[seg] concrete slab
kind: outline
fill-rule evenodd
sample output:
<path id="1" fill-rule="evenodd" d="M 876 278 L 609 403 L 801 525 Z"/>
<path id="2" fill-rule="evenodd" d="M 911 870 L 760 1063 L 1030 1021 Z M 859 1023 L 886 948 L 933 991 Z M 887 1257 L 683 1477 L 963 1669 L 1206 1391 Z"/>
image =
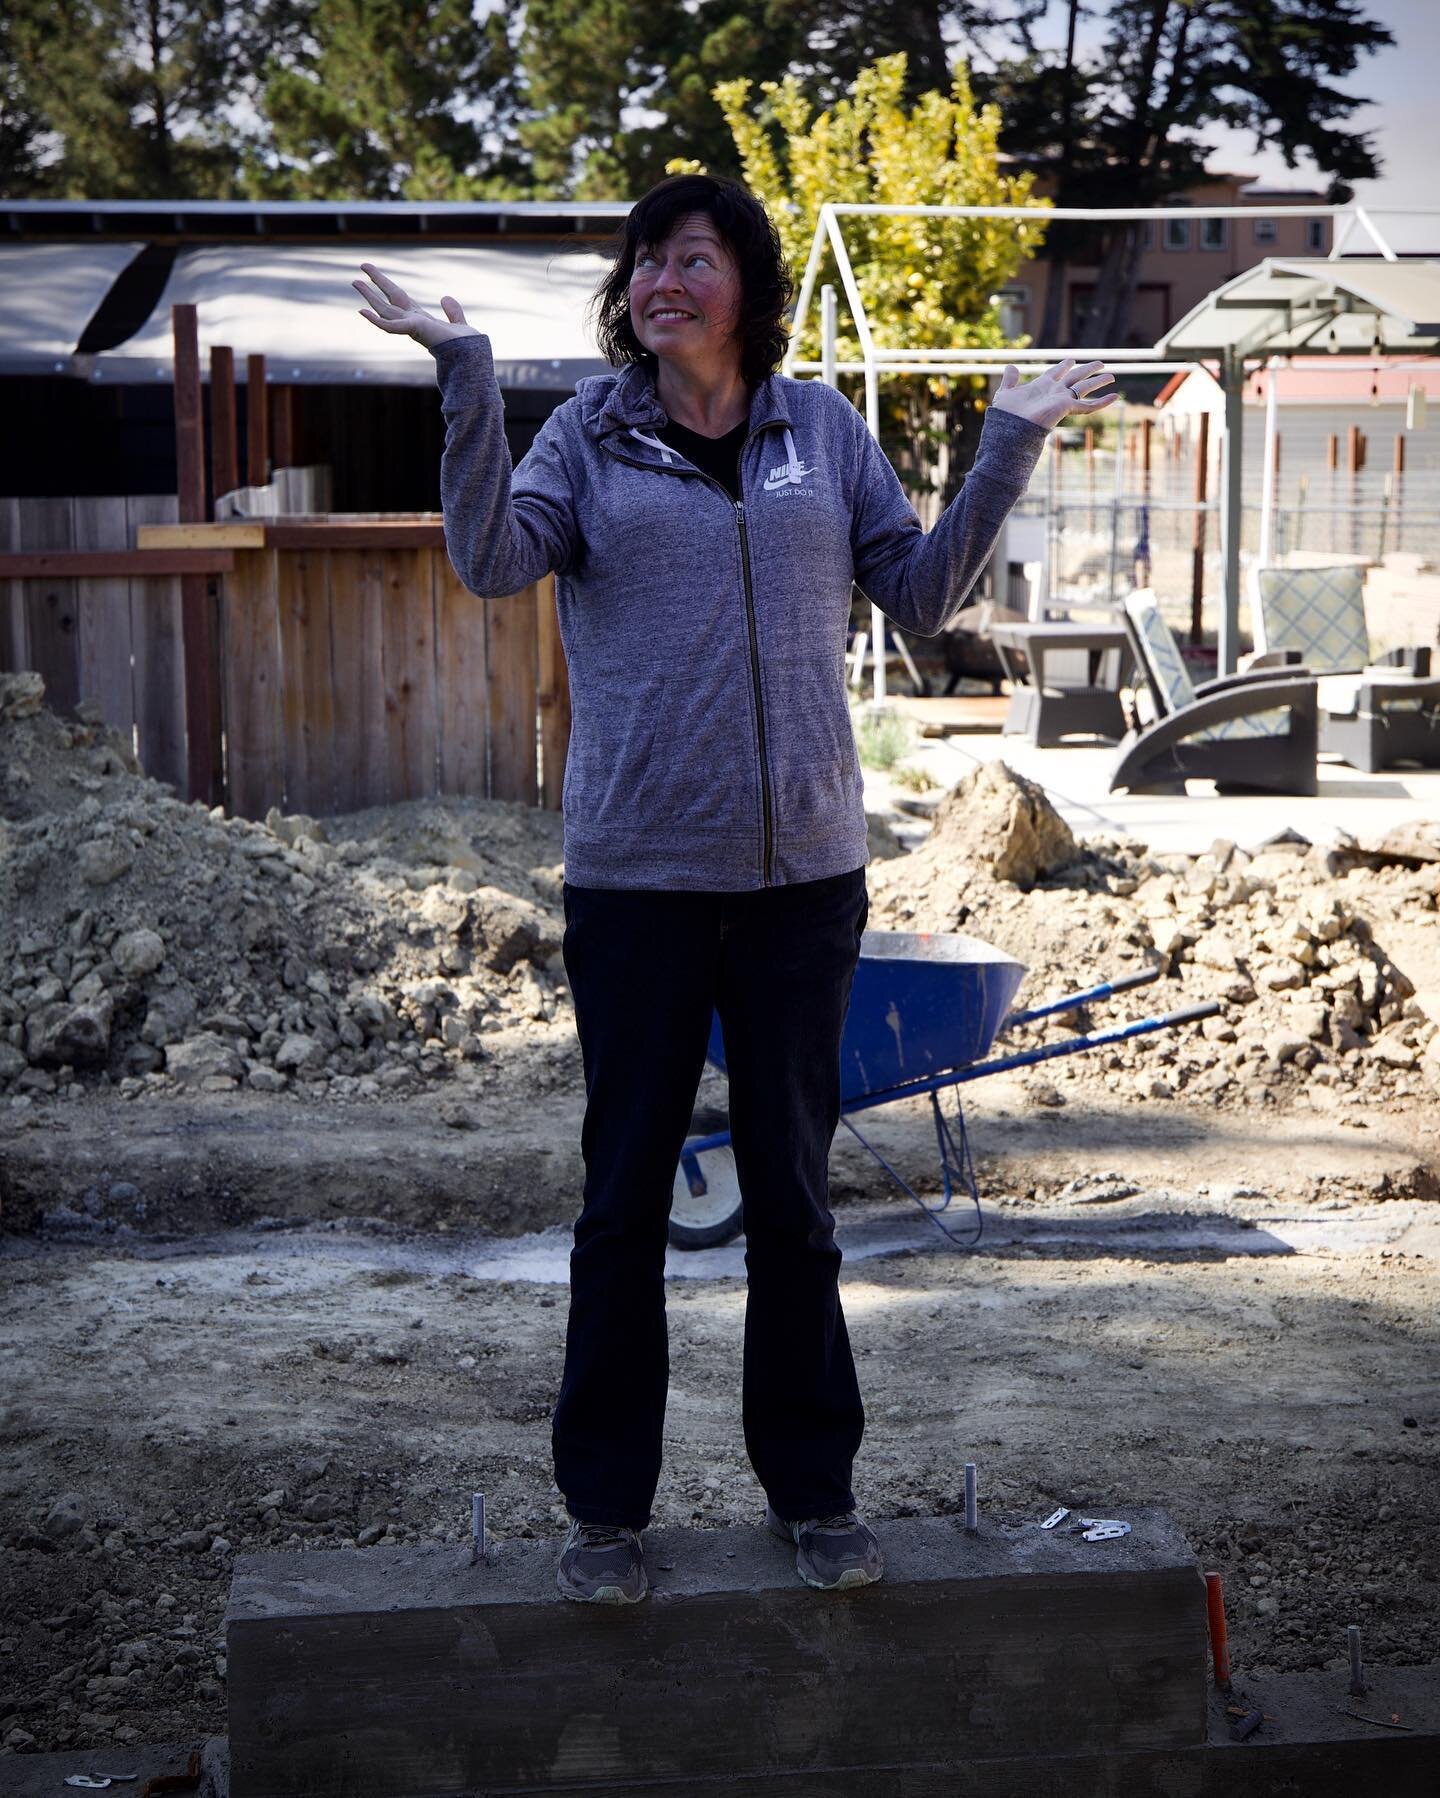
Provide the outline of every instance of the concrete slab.
<path id="1" fill-rule="evenodd" d="M 885 1522 L 886 1579 L 858 1592 L 819 1594 L 798 1581 L 790 1548 L 759 1529 L 646 1532 L 653 1597 L 635 1608 L 569 1605 L 553 1585 L 558 1541 L 497 1543 L 491 1564 L 473 1567 L 458 1546 L 238 1556 L 226 1618 L 232 1798 L 395 1798 L 488 1792 L 700 1788 L 842 1768 L 893 1790 L 897 1770 L 971 1759 L 1191 1747 L 1204 1744 L 1206 1640 L 1203 1581 L 1189 1545 L 1161 1511 L 1130 1512 L 1131 1536 L 1093 1545 L 1063 1533 L 985 1523 L 973 1538 L 952 1518 Z"/>
<path id="2" fill-rule="evenodd" d="M 1368 841 L 1400 826 L 1434 818 L 1440 811 L 1440 769 L 1396 768 L 1369 775 L 1327 756 L 1318 765 L 1318 793 L 1312 797 L 1257 794 L 1219 796 L 1210 782 L 1191 782 L 1185 795 L 1135 795 L 1108 792 L 1114 747 L 1083 746 L 1036 749 L 1026 738 L 996 734 L 919 741 L 905 761 L 930 772 L 942 793 L 983 762 L 1000 759 L 1018 773 L 1038 783 L 1077 836 L 1103 835 L 1140 840 L 1154 853 L 1199 854 L 1221 837 L 1248 849 L 1286 829 L 1296 829 L 1316 844 L 1330 844 L 1341 830 Z M 898 791 L 884 772 L 866 769 L 866 810 L 884 809 Z"/>

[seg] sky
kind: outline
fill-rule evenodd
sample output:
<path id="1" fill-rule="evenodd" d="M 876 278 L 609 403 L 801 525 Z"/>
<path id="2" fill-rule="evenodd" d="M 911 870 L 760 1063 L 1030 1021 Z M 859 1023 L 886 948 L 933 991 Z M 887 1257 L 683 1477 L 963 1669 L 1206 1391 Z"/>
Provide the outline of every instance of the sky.
<path id="1" fill-rule="evenodd" d="M 1370 132 L 1383 169 L 1379 180 L 1356 183 L 1355 202 L 1366 207 L 1435 209 L 1439 204 L 1427 143 L 1433 142 L 1440 61 L 1440 0 L 1362 0 L 1365 16 L 1390 30 L 1396 45 L 1362 59 L 1353 75 L 1335 85 L 1370 102 L 1347 119 L 1345 127 Z M 1204 135 L 1216 147 L 1208 165 L 1216 171 L 1253 173 L 1267 185 L 1323 188 L 1324 181 L 1312 163 L 1303 160 L 1290 170 L 1277 150 L 1256 151 L 1251 133 L 1212 128 Z M 1050 17 L 1056 45 L 1063 44 L 1065 8 L 1055 0 Z"/>

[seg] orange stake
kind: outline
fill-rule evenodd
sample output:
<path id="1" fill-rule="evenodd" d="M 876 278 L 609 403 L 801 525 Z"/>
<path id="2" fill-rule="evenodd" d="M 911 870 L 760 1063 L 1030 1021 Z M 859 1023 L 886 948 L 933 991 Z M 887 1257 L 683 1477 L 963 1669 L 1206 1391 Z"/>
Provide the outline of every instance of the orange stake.
<path id="1" fill-rule="evenodd" d="M 1216 1685 L 1228 1692 L 1231 1684 L 1231 1670 L 1225 1614 L 1222 1576 L 1216 1572 L 1208 1572 L 1204 1575 L 1207 1591 L 1207 1611 Z"/>

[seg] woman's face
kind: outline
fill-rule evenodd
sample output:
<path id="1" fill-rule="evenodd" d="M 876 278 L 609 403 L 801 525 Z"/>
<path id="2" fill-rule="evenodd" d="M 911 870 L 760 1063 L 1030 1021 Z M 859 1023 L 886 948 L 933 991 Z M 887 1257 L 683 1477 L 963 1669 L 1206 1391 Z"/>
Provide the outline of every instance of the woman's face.
<path id="1" fill-rule="evenodd" d="M 630 319 L 637 340 L 659 358 L 703 364 L 739 354 L 736 330 L 742 294 L 738 265 L 708 214 L 696 212 L 680 217 L 665 243 L 638 245 L 629 291 Z"/>

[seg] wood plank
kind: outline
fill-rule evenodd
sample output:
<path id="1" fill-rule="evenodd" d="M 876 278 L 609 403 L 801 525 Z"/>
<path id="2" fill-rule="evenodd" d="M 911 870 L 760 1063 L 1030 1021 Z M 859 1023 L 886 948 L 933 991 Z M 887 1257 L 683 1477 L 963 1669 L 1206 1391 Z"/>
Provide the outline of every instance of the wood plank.
<path id="1" fill-rule="evenodd" d="M 541 748 L 541 803 L 546 809 L 561 810 L 563 783 L 571 724 L 570 697 L 567 666 L 560 634 L 553 575 L 547 575 L 537 585 L 538 667 L 538 699 Z"/>
<path id="2" fill-rule="evenodd" d="M 437 788 L 434 623 L 434 604 L 431 556 L 422 550 L 381 549 L 384 572 L 383 655 L 388 782 L 391 801 L 433 794 Z"/>
<path id="3" fill-rule="evenodd" d="M 295 387 L 287 383 L 278 383 L 271 386 L 271 411 L 273 434 L 273 460 L 276 471 L 292 468 L 296 463 L 295 444 L 295 409 L 294 405 Z"/>
<path id="4" fill-rule="evenodd" d="M 28 638 L 24 585 L 19 579 L 0 580 L 0 672 L 22 672 L 28 668 Z M 13 552 L 19 547 L 19 500 L 15 497 L 0 498 L 0 551 Z"/>
<path id="5" fill-rule="evenodd" d="M 246 408 L 247 430 L 246 481 L 251 486 L 264 486 L 270 478 L 268 396 L 265 355 L 256 353 L 247 356 Z"/>
<path id="6" fill-rule="evenodd" d="M 331 621 L 335 719 L 334 776 L 335 810 L 344 812 L 390 802 L 383 644 L 386 579 L 383 551 L 348 549 L 329 552 Z"/>
<path id="7" fill-rule="evenodd" d="M 284 806 L 284 767 L 280 699 L 282 668 L 278 623 L 278 551 L 256 550 L 237 554 L 235 570 L 223 580 L 221 605 L 224 637 L 224 706 L 228 809 L 234 815 L 262 819 L 270 806 Z"/>
<path id="8" fill-rule="evenodd" d="M 323 814 L 334 809 L 334 699 L 331 658 L 330 557 L 321 551 L 280 552 L 277 559 L 278 621 L 282 676 L 280 699 L 283 732 L 286 806 L 290 811 Z"/>
<path id="9" fill-rule="evenodd" d="M 77 583 L 73 577 L 47 575 L 24 581 L 24 603 L 30 667 L 43 678 L 46 705 L 57 714 L 69 714 L 80 696 L 79 669 L 79 615 Z M 74 549 L 73 501 L 68 497 L 22 498 L 19 503 L 19 551 Z"/>
<path id="10" fill-rule="evenodd" d="M 168 549 L 187 550 L 264 548 L 266 543 L 264 522 L 247 522 L 240 523 L 171 524 L 143 526 L 135 532 L 135 545 L 141 549 Z"/>
<path id="11" fill-rule="evenodd" d="M 282 517 L 264 526 L 267 543 L 281 549 L 378 547 L 401 549 L 444 548 L 443 524 L 420 521 L 401 521 L 366 523 L 334 522 L 290 522 Z"/>
<path id="12" fill-rule="evenodd" d="M 483 602 L 462 585 L 443 549 L 431 552 L 436 604 L 437 723 L 440 752 L 440 791 L 480 797 L 487 796 L 486 622 Z"/>
<path id="13" fill-rule="evenodd" d="M 210 426 L 213 495 L 216 501 L 240 486 L 238 467 L 238 431 L 233 348 L 215 344 L 210 351 Z"/>
<path id="14" fill-rule="evenodd" d="M 99 547 L 92 549 L 21 553 L 0 553 L 0 579 L 33 576 L 49 578 L 105 578 L 146 574 L 219 573 L 233 566 L 233 552 L 225 550 L 151 550 Z M 113 499 L 77 498 L 76 507 L 99 504 L 120 506 L 123 519 L 124 495 Z"/>
<path id="15" fill-rule="evenodd" d="M 132 575 L 128 583 L 130 628 L 133 660 L 132 681 L 138 757 L 145 771 L 155 779 L 171 783 L 181 794 L 187 787 L 185 691 L 180 577 L 173 575 Z M 126 496 L 127 532 L 133 537 L 149 526 L 173 520 L 179 507 L 176 494 Z"/>
<path id="16" fill-rule="evenodd" d="M 106 724 L 116 730 L 134 747 L 135 708 L 132 675 L 132 650 L 128 570 L 123 567 L 106 569 L 98 557 L 101 566 L 78 584 L 80 644 L 80 697 L 99 703 Z M 128 523 L 124 496 L 77 497 L 74 508 L 76 550 L 120 551 L 127 556 Z"/>
<path id="17" fill-rule="evenodd" d="M 533 806 L 538 802 L 537 749 L 538 621 L 536 588 L 533 584 L 515 595 L 482 601 L 486 612 L 491 798 L 518 800 Z"/>
<path id="18" fill-rule="evenodd" d="M 179 518 L 183 522 L 199 522 L 208 519 L 204 446 L 203 396 L 199 361 L 197 311 L 195 303 L 178 303 L 171 306 L 173 358 L 173 409 Z"/>

